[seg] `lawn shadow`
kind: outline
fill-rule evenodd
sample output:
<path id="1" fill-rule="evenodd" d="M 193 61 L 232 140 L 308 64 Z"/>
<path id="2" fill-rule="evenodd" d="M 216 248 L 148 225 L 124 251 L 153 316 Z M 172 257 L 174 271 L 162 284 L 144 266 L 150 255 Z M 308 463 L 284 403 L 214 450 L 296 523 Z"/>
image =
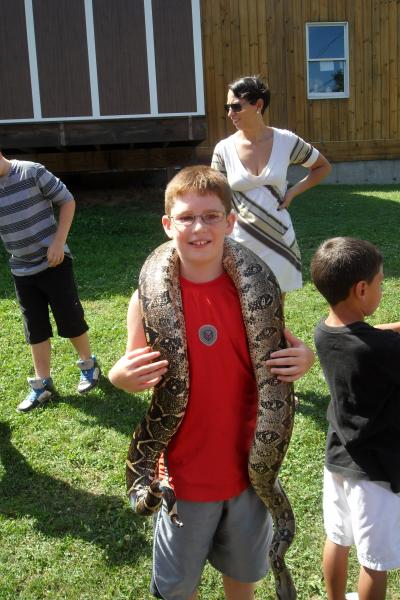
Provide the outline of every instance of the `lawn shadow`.
<path id="1" fill-rule="evenodd" d="M 296 413 L 300 414 L 305 417 L 312 419 L 319 429 L 326 432 L 328 425 L 326 415 L 327 408 L 330 400 L 330 395 L 322 395 L 312 392 L 308 392 L 304 393 L 300 392 L 296 392 L 299 399 L 299 403 L 296 409 Z"/>
<path id="2" fill-rule="evenodd" d="M 106 561 L 112 565 L 133 564 L 144 554 L 150 554 L 150 545 L 143 532 L 143 519 L 137 517 L 121 497 L 101 494 L 98 495 L 74 488 L 66 482 L 36 471 L 30 466 L 23 455 L 11 444 L 11 430 L 8 424 L 0 422 L 0 456 L 5 473 L 0 482 L 0 513 L 10 519 L 16 519 L 27 517 L 35 519 L 35 528 L 48 537 L 62 538 L 68 535 L 98 546 L 104 550 Z"/>
<path id="3" fill-rule="evenodd" d="M 5 251 L 1 243 L 0 246 L 0 299 L 15 299 L 15 292 L 13 282 L 9 267 L 9 255 Z"/>
<path id="4" fill-rule="evenodd" d="M 84 394 L 69 394 L 65 396 L 59 396 L 53 401 L 47 405 L 46 410 L 56 409 L 58 403 L 66 403 L 78 409 L 84 414 L 95 419 L 97 424 L 116 431 L 130 438 L 134 429 L 146 412 L 150 401 L 150 394 L 149 397 L 129 393 L 119 390 L 112 385 L 106 377 L 102 376 L 96 389 L 102 391 L 100 395 L 98 391 L 88 392 Z M 93 426 L 93 421 L 91 420 L 86 423 L 89 426 Z"/>

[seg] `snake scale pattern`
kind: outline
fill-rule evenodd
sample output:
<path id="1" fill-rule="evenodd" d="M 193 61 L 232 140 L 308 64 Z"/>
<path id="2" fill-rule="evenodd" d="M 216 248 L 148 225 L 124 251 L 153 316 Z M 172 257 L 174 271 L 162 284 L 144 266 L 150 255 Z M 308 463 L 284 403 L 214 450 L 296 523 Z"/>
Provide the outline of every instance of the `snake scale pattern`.
<path id="1" fill-rule="evenodd" d="M 268 508 L 274 520 L 274 532 L 269 557 L 275 580 L 276 593 L 279 600 L 295 600 L 297 594 L 290 574 L 285 564 L 284 556 L 295 535 L 295 523 L 293 511 L 278 479 L 279 471 L 290 441 L 294 418 L 294 398 L 292 385 L 279 382 L 269 371 L 265 364 L 271 352 L 285 346 L 279 288 L 270 269 L 250 251 L 230 239 L 225 239 L 223 266 L 235 284 L 241 304 L 251 357 L 259 392 L 257 425 L 248 463 L 250 481 L 258 495 Z M 132 504 L 138 514 L 149 515 L 159 510 L 164 497 L 171 518 L 180 524 L 174 508 L 174 495 L 167 482 L 154 481 L 157 461 L 182 421 L 188 399 L 189 383 L 184 320 L 179 283 L 179 259 L 172 243 L 168 242 L 158 248 L 149 256 L 142 269 L 139 280 L 139 296 L 147 342 L 155 350 L 159 350 L 162 358 L 168 358 L 169 368 L 161 382 L 155 387 L 148 411 L 134 432 L 129 448 L 126 473 L 128 490 Z"/>

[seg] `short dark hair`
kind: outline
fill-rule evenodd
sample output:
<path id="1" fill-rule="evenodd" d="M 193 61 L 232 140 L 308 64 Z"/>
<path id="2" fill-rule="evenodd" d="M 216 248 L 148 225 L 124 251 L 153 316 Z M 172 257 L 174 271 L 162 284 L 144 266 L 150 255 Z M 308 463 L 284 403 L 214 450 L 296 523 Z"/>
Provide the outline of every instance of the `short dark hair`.
<path id="1" fill-rule="evenodd" d="M 245 76 L 238 79 L 228 85 L 229 88 L 237 98 L 241 98 L 254 105 L 258 99 L 263 99 L 263 106 L 261 113 L 263 114 L 269 105 L 270 103 L 270 91 L 267 84 L 263 82 L 259 76 L 254 75 L 252 76 Z"/>
<path id="2" fill-rule="evenodd" d="M 312 258 L 311 265 L 311 277 L 317 289 L 325 298 L 332 307 L 347 298 L 353 285 L 361 281 L 366 281 L 370 283 L 379 271 L 383 263 L 383 258 L 379 250 L 371 243 L 365 240 L 349 237 L 336 237 L 324 241 L 319 247 Z"/>
<path id="3" fill-rule="evenodd" d="M 231 213 L 232 207 L 232 192 L 226 177 L 218 171 L 206 165 L 193 165 L 185 168 L 178 172 L 168 184 L 165 191 L 165 211 L 168 216 L 170 214 L 176 199 L 188 193 L 196 193 L 202 196 L 210 194 L 214 194 L 218 196 L 227 214 Z"/>

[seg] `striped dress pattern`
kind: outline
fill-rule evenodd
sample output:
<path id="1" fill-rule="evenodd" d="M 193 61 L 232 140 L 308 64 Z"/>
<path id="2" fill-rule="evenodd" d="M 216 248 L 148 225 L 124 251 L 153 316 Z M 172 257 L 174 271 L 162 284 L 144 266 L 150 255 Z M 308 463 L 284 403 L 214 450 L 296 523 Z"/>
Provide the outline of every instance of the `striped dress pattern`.
<path id="1" fill-rule="evenodd" d="M 240 161 L 235 144 L 235 134 L 219 142 L 215 148 L 211 166 L 226 175 L 233 193 L 233 205 L 237 218 L 232 237 L 255 252 L 273 271 L 283 292 L 302 287 L 301 266 L 301 256 L 290 216 L 288 210 L 278 211 L 287 188 L 287 170 L 290 164 L 299 164 L 309 168 L 317 160 L 319 153 L 315 148 L 290 131 L 272 127 L 274 135 L 270 157 L 260 175 L 254 175 L 247 170 Z"/>

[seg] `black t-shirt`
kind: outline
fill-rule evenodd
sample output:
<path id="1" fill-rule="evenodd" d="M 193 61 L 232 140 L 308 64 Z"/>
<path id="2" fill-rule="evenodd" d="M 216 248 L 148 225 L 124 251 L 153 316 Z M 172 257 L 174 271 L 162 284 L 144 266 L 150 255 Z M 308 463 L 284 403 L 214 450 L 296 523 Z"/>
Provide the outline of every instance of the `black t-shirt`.
<path id="1" fill-rule="evenodd" d="M 315 340 L 318 356 L 330 390 L 331 398 L 327 412 L 329 424 L 326 451 L 326 466 L 329 470 L 339 472 L 348 477 L 390 482 L 393 492 L 400 493 L 400 335 L 392 331 L 376 329 L 363 322 L 357 322 L 341 327 L 328 327 L 322 319 L 315 329 Z"/>

